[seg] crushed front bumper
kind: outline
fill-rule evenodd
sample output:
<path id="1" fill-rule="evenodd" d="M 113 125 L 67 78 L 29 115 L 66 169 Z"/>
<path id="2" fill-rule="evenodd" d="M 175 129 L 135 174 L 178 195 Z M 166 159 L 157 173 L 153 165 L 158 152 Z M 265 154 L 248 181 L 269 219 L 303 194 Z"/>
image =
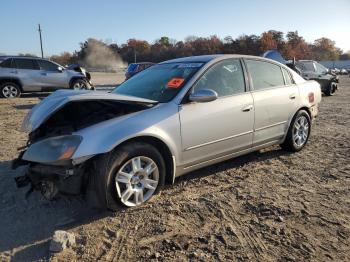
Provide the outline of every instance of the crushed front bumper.
<path id="1" fill-rule="evenodd" d="M 59 193 L 75 195 L 81 194 L 84 183 L 84 177 L 85 165 L 84 163 L 79 165 L 56 166 L 30 162 L 21 159 L 24 152 L 21 152 L 18 158 L 12 162 L 12 168 L 15 169 L 21 165 L 28 165 L 25 174 L 22 176 L 15 177 L 15 181 L 18 188 L 24 187 L 30 185 L 31 187 L 30 191 L 35 190 L 39 190 L 47 199 L 52 199 Z"/>

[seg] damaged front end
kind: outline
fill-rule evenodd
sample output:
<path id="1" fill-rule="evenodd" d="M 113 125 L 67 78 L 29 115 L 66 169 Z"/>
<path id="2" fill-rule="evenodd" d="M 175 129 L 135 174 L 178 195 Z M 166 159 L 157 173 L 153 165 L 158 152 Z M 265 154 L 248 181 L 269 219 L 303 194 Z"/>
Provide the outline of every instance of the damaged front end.
<path id="1" fill-rule="evenodd" d="M 25 175 L 20 177 L 16 177 L 15 180 L 18 187 L 31 186 L 29 192 L 35 190 L 39 190 L 47 200 L 54 199 L 59 193 L 70 194 L 79 194 L 84 192 L 88 186 L 89 176 L 89 172 L 91 169 L 91 159 L 96 155 L 90 153 L 86 155 L 73 156 L 74 154 L 84 139 L 84 138 L 79 132 L 84 129 L 105 121 L 107 121 L 147 109 L 155 105 L 154 101 L 136 99 L 107 93 L 92 95 L 83 91 L 64 91 L 64 95 L 62 92 L 56 93 L 46 98 L 29 112 L 22 126 L 25 131 L 29 132 L 29 138 L 26 146 L 22 148 L 18 158 L 11 163 L 13 169 L 25 164 L 27 167 Z M 96 133 L 96 136 L 103 136 L 103 133 Z"/>
<path id="2" fill-rule="evenodd" d="M 45 198 L 49 200 L 56 198 L 59 193 L 74 195 L 77 195 L 81 193 L 87 183 L 83 181 L 86 169 L 84 164 L 76 166 L 71 165 L 69 166 L 57 166 L 47 165 L 36 163 L 29 163 L 28 167 L 24 176 L 20 176 L 15 178 L 16 183 L 17 187 L 24 187 L 30 185 L 29 194 L 34 190 L 39 190 Z"/>

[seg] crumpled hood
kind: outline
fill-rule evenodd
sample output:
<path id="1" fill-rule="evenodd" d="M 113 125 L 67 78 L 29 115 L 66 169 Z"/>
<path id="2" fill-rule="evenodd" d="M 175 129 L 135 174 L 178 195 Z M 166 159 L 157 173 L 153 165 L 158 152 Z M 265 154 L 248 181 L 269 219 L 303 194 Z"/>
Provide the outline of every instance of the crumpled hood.
<path id="1" fill-rule="evenodd" d="M 100 91 L 78 90 L 58 90 L 44 99 L 38 104 L 32 108 L 25 118 L 22 124 L 21 130 L 30 133 L 36 129 L 47 119 L 54 113 L 61 108 L 66 104 L 72 101 L 77 101 L 106 100 L 111 100 L 124 102 L 137 103 L 141 103 L 152 104 L 157 103 L 156 101 L 130 96 L 111 93 Z"/>

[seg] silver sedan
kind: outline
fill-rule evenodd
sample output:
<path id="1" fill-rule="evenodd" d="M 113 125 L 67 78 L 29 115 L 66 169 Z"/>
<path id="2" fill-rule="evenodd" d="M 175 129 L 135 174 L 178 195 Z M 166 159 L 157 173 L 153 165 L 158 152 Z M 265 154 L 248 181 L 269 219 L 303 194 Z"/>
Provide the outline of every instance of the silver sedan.
<path id="1" fill-rule="evenodd" d="M 50 199 L 61 193 L 77 194 L 84 192 L 101 207 L 116 209 L 120 204 L 126 206 L 137 206 L 147 201 L 158 192 L 166 182 L 173 183 L 176 177 L 205 166 L 255 151 L 278 143 L 283 149 L 295 152 L 301 150 L 306 144 L 310 135 L 312 119 L 317 115 L 321 96 L 320 87 L 317 82 L 305 80 L 286 66 L 274 61 L 260 57 L 237 55 L 208 55 L 171 60 L 153 66 L 121 84 L 110 93 L 89 91 L 58 91 L 46 98 L 29 113 L 23 123 L 23 129 L 29 133 L 28 145 L 13 164 L 14 168 L 23 164 L 30 164 L 26 175 L 16 179 L 18 186 L 31 185 L 42 192 L 44 196 Z"/>

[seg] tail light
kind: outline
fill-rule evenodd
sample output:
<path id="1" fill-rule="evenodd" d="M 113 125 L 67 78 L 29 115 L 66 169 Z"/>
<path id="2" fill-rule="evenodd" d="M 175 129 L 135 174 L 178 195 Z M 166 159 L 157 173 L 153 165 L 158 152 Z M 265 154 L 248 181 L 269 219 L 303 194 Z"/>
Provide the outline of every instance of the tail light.
<path id="1" fill-rule="evenodd" d="M 313 103 L 315 99 L 314 97 L 314 93 L 312 92 L 308 94 L 308 99 L 310 103 Z"/>

